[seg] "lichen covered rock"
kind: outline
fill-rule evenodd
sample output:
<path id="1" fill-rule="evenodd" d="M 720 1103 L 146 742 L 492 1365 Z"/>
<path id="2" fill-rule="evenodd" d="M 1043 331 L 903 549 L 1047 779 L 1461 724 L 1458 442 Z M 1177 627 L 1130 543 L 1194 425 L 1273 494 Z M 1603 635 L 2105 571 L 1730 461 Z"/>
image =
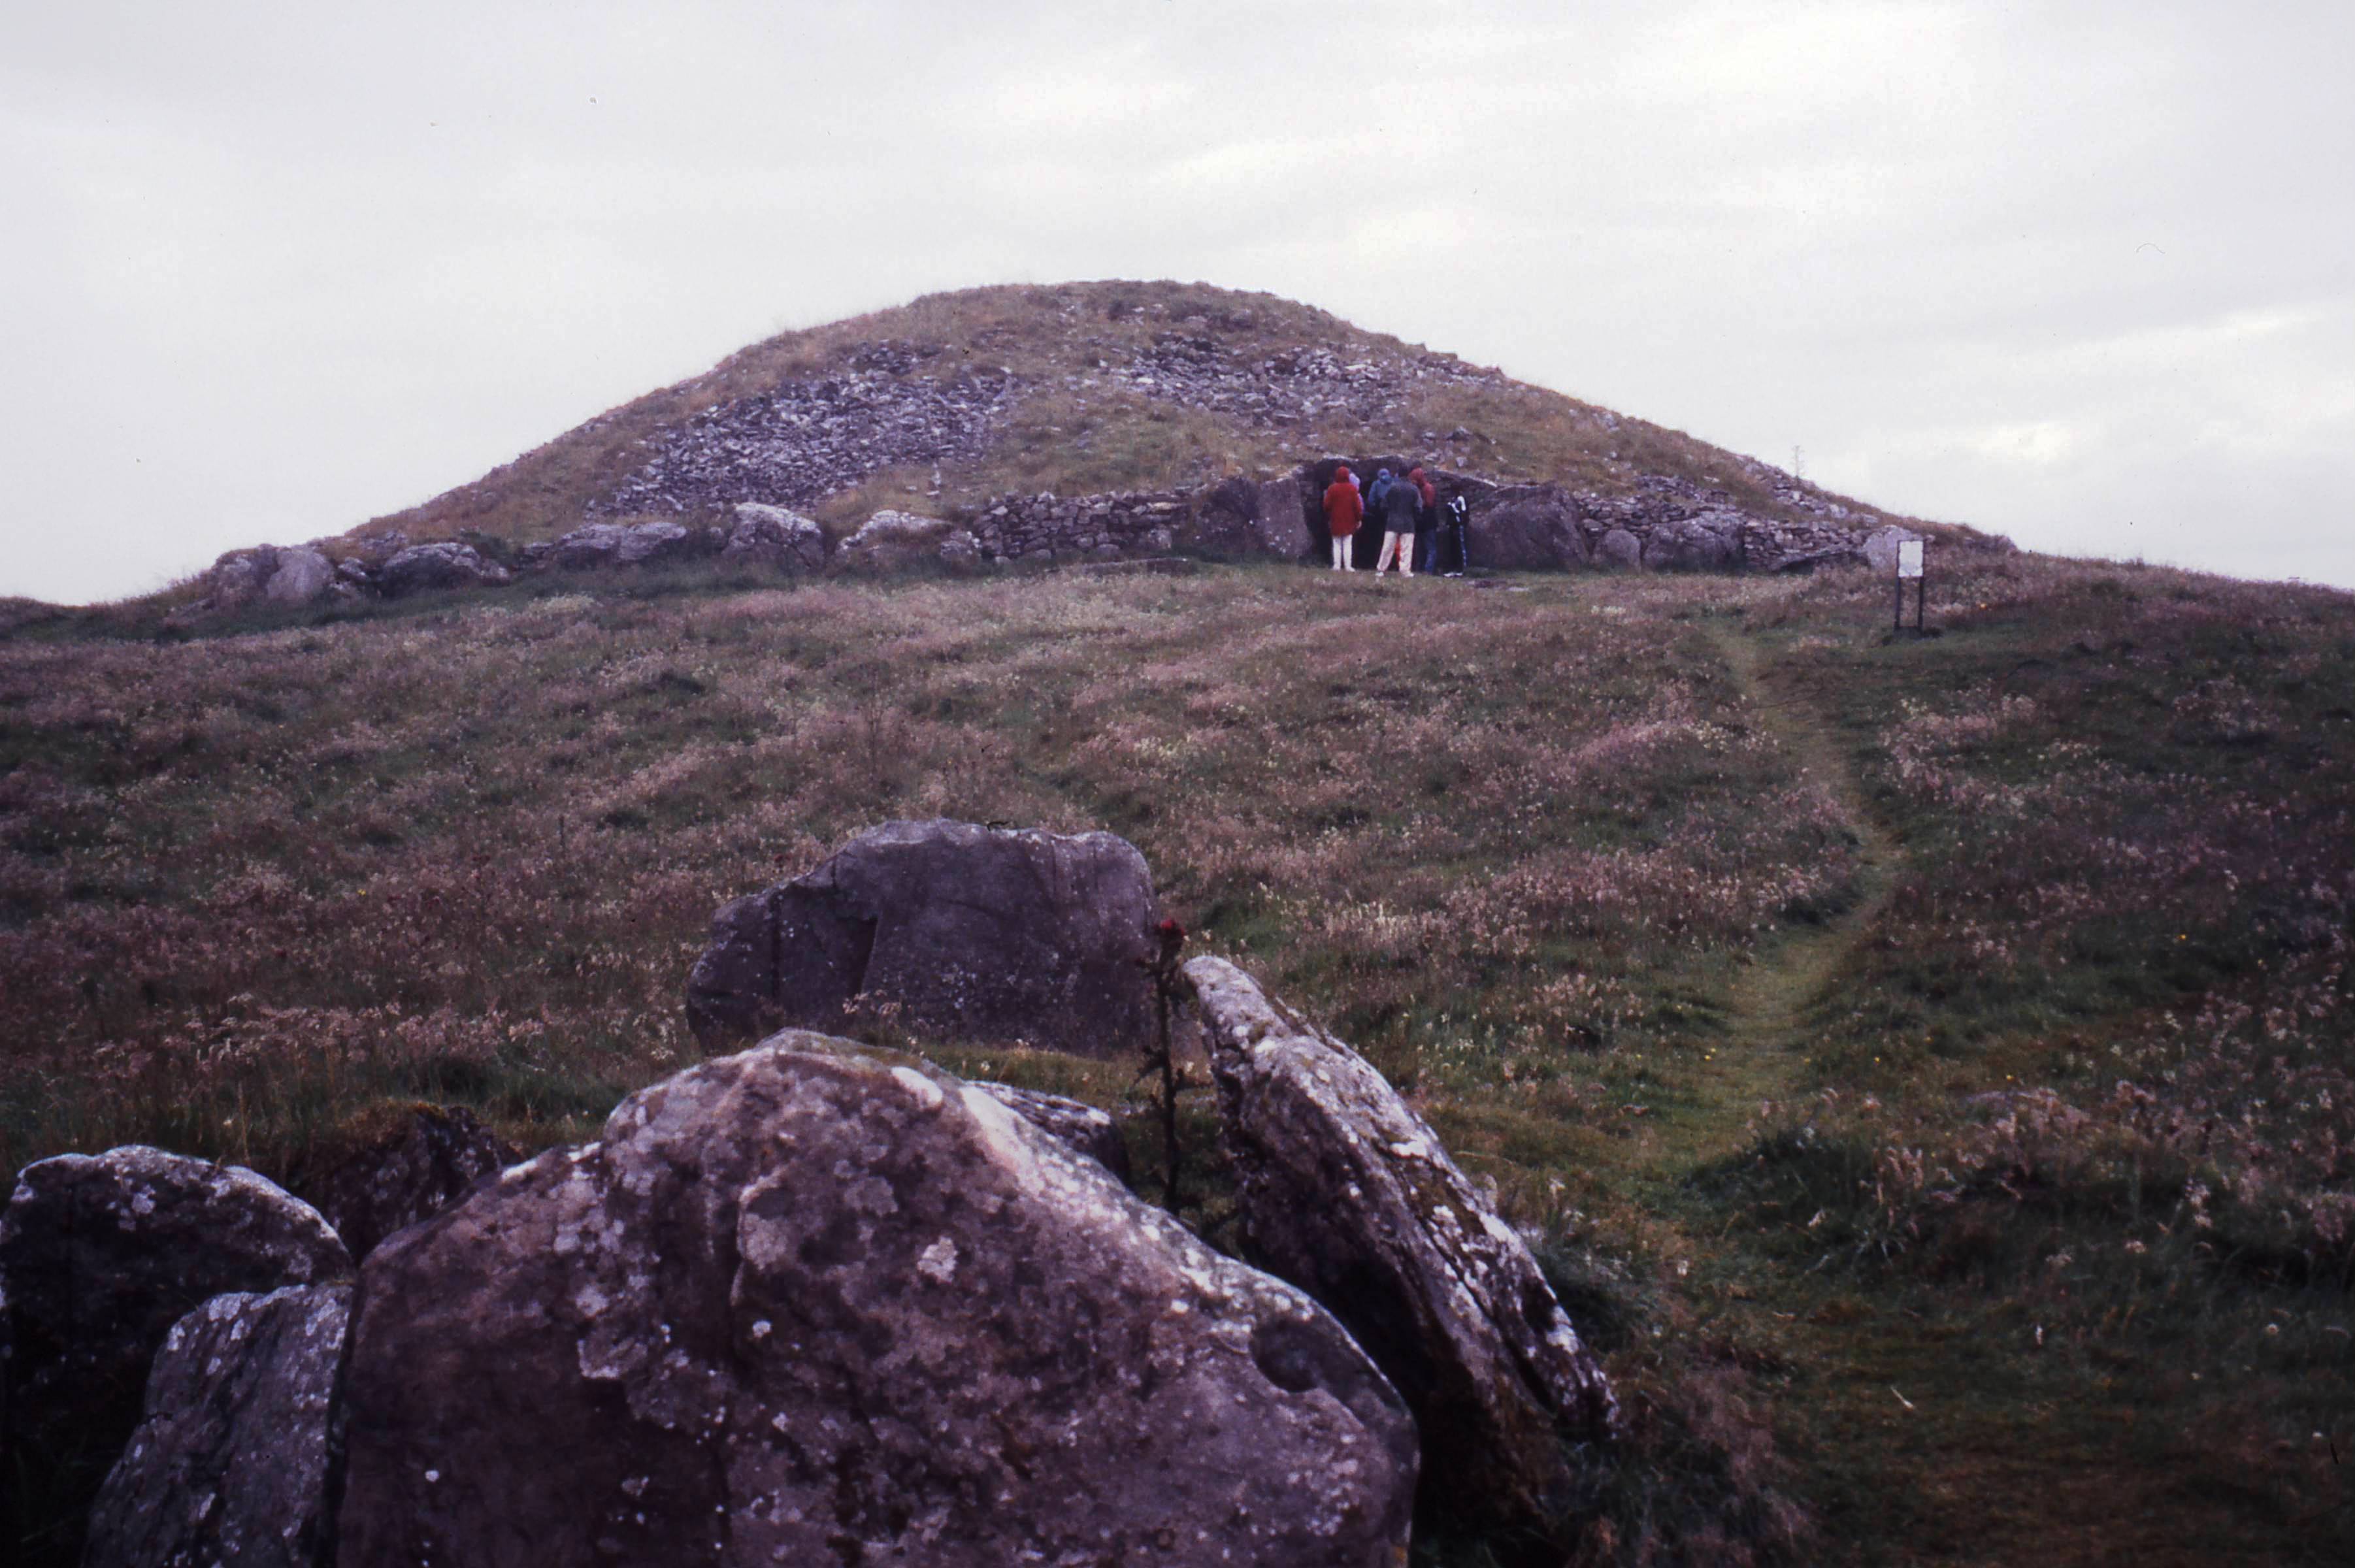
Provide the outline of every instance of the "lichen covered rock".
<path id="1" fill-rule="evenodd" d="M 1609 1438 L 1618 1423 L 1615 1400 L 1604 1371 L 1581 1340 L 1519 1236 L 1489 1210 L 1431 1131 L 1374 1068 L 1346 1045 L 1270 999 L 1246 974 L 1223 959 L 1203 956 L 1186 965 L 1205 1025 L 1249 1253 L 1330 1308 L 1388 1375 L 1414 1412 L 1425 1454 L 1423 1500 L 1433 1512 L 1487 1528 L 1557 1537 L 1570 1526 L 1576 1484 L 1566 1446 Z"/>
<path id="2" fill-rule="evenodd" d="M 791 1032 L 637 1093 L 616 1109 L 600 1143 L 514 1167 L 451 1211 L 386 1243 L 366 1262 L 347 1386 L 350 1439 L 338 1560 L 346 1568 L 451 1564 L 924 1563 L 935 1568 L 1114 1562 L 1393 1566 L 1403 1563 L 1414 1471 L 1412 1427 L 1389 1386 L 1328 1316 L 1296 1290 L 1217 1254 L 992 1097 L 924 1066 Z"/>
<path id="3" fill-rule="evenodd" d="M 351 1273 L 347 1252 L 318 1212 L 252 1171 L 128 1145 L 98 1156 L 65 1155 L 30 1164 L 21 1171 L 0 1228 L 0 1308 L 8 1317 L 4 1445 L 29 1474 L 66 1465 L 60 1475 L 80 1474 L 70 1456 L 98 1456 L 102 1467 L 83 1484 L 93 1487 L 140 1419 L 151 1360 L 175 1321 L 216 1295 L 336 1281 Z"/>
<path id="4" fill-rule="evenodd" d="M 217 1296 L 176 1322 L 155 1356 L 146 1388 L 144 1418 L 92 1505 L 83 1568 L 169 1568 L 216 1563 L 248 1568 L 311 1568 L 330 1561 L 329 1472 L 339 1437 L 337 1394 L 351 1297 L 348 1283 Z"/>
<path id="5" fill-rule="evenodd" d="M 1117 1120 L 1108 1113 L 1068 1097 L 997 1083 L 974 1082 L 969 1086 L 986 1093 L 1071 1149 L 1098 1162 L 1124 1184 L 1130 1179 L 1131 1167 Z"/>

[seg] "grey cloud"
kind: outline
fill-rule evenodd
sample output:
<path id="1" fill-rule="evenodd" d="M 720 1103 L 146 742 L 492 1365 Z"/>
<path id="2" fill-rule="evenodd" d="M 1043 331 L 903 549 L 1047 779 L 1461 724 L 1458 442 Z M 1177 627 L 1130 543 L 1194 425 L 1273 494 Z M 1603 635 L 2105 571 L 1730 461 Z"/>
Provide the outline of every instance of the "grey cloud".
<path id="1" fill-rule="evenodd" d="M 2353 583 L 2355 217 L 2331 186 L 2355 152 L 2341 77 L 2355 22 L 2340 5 L 1368 5 L 473 6 L 443 3 L 386 10 L 296 5 L 17 7 L 0 21 L 0 205 L 21 240 L 0 253 L 0 288 L 37 307 L 0 317 L 0 455 L 15 476 L 8 591 L 71 598 L 133 592 L 238 544 L 331 532 L 463 481 L 580 420 L 773 332 L 974 283 L 1145 274 L 1269 289 L 1779 463 L 1804 446 L 1811 475 L 1887 506 L 2005 529 L 2030 547 L 2149 556 Z M 1411 243 L 1363 219 L 1377 200 L 1422 215 Z"/>

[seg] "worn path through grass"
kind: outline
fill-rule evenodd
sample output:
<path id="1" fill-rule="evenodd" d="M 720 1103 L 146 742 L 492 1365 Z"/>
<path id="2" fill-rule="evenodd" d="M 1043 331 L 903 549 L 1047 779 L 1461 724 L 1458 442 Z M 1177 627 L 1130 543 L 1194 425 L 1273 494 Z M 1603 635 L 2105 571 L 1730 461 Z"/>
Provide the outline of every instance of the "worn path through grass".
<path id="1" fill-rule="evenodd" d="M 1847 743 L 1805 683 L 1775 667 L 1772 646 L 1749 629 L 1721 619 L 1710 628 L 1748 709 L 1848 818 L 1859 848 L 1856 898 L 1843 908 L 1785 925 L 1725 989 L 1720 1037 L 1685 1067 L 1686 1093 L 1649 1125 L 1628 1173 L 1689 1245 L 1700 1336 L 1732 1348 L 1735 1360 L 1783 1371 L 1777 1425 L 1820 1529 L 1823 1561 L 1900 1564 L 2147 1563 L 2266 1560 L 2230 1497 L 2205 1496 L 2132 1438 L 2133 1411 L 2077 1403 L 2039 1376 L 2030 1322 L 1853 1275 L 1841 1258 L 1805 1259 L 1762 1243 L 1736 1216 L 1702 1196 L 1695 1179 L 1751 1147 L 1762 1131 L 1804 1122 L 1803 1102 L 1819 1091 L 1809 1016 L 1859 944 L 1870 940 L 1906 865 L 1905 848 L 1872 815 Z"/>
<path id="2" fill-rule="evenodd" d="M 1859 852 L 1856 896 L 1845 908 L 1790 923 L 1740 971 L 1724 997 L 1722 1041 L 1706 1055 L 1694 1083 L 1691 1110 L 1662 1123 L 1649 1147 L 1651 1175 L 1679 1179 L 1699 1166 L 1736 1153 L 1754 1130 L 1753 1119 L 1774 1119 L 1761 1106 L 1782 1104 L 1800 1090 L 1807 1061 L 1806 1012 L 1857 944 L 1866 938 L 1889 894 L 1902 850 L 1875 823 L 1836 733 L 1802 695 L 1773 681 L 1767 654 L 1753 635 L 1718 621 L 1711 629 L 1732 677 L 1758 721 L 1794 758 L 1799 771 L 1837 805 L 1856 836 Z"/>

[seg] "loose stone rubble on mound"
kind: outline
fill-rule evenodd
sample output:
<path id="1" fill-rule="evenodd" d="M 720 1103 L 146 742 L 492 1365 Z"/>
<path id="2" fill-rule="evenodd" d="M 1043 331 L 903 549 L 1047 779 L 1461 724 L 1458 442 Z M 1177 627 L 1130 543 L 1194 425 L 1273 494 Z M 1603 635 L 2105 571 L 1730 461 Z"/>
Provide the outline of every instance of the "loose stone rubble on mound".
<path id="1" fill-rule="evenodd" d="M 707 1050 L 783 1025 L 840 1027 L 847 1006 L 889 1009 L 904 1027 L 960 1039 L 1013 1040 L 1092 1057 L 1135 1054 L 1152 1029 L 1151 991 L 1142 963 L 1153 955 L 1156 901 L 1150 872 L 1135 847 L 1109 833 L 1068 836 L 940 820 L 890 823 L 856 837 L 815 871 L 723 906 L 687 984 L 687 1020 Z"/>
<path id="2" fill-rule="evenodd" d="M 613 1113 L 600 1144 L 542 1156 L 378 1250 L 365 1264 L 347 1383 L 350 1443 L 340 1527 L 343 1568 L 440 1563 L 633 1564 L 919 1562 L 948 1568 L 1136 1561 L 1395 1568 L 1403 1563 L 1415 1469 L 1413 1427 L 1386 1381 L 1325 1312 L 1294 1289 L 1224 1258 L 990 1096 L 922 1066 L 796 1031 L 634 1094 Z"/>
<path id="3" fill-rule="evenodd" d="M 964 364 L 943 375 L 934 363 L 946 352 L 941 346 L 879 342 L 854 347 L 836 374 L 787 379 L 770 391 L 724 402 L 663 433 L 646 462 L 591 504 L 591 512 L 605 516 L 725 508 L 742 499 L 801 507 L 893 467 L 972 461 L 986 453 L 996 426 L 1023 389 L 1023 383 L 1001 368 Z"/>
<path id="4" fill-rule="evenodd" d="M 178 1568 L 197 1564 L 235 1564 L 239 1568 L 315 1568 L 330 1559 L 329 1470 L 339 1439 L 337 1398 L 352 1289 L 342 1285 L 290 1286 L 271 1293 L 218 1295 L 176 1322 L 155 1357 L 146 1387 L 144 1418 L 92 1506 L 83 1568 Z"/>
<path id="5" fill-rule="evenodd" d="M 1372 1066 L 1341 1042 L 1271 1000 L 1247 975 L 1223 959 L 1203 956 L 1186 965 L 1204 1021 L 1249 1253 L 1333 1310 L 1414 1410 L 1424 1453 L 1423 1502 L 1436 1514 L 1483 1526 L 1546 1535 L 1564 1531 L 1579 1500 L 1564 1445 L 1609 1438 L 1619 1417 L 1604 1370 L 1582 1343 L 1523 1242 L 1478 1196 L 1432 1131 Z"/>

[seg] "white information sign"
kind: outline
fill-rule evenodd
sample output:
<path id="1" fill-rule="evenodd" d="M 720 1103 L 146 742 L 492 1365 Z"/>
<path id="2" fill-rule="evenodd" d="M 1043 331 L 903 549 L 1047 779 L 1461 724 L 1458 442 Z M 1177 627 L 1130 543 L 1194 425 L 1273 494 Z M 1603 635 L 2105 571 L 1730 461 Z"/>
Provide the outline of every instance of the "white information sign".
<path id="1" fill-rule="evenodd" d="M 1898 542 L 1897 574 L 1901 580 L 1921 579 L 1923 575 L 1923 542 L 1920 540 L 1905 540 Z"/>

